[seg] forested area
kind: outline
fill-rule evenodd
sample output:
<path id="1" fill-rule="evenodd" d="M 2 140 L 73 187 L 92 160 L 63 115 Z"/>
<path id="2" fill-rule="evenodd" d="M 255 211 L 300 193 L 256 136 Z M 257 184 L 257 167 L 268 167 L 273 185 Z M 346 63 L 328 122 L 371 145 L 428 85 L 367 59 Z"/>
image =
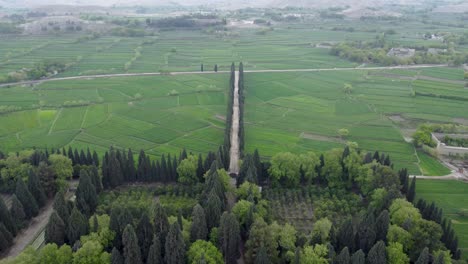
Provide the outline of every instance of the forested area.
<path id="1" fill-rule="evenodd" d="M 0 233 L 3 238 L 2 251 L 6 251 L 15 233 L 52 197 L 54 211 L 46 228 L 45 239 L 46 245 L 37 253 L 31 248 L 5 263 L 43 263 L 50 258 L 59 263 L 234 263 L 242 255 L 247 263 L 410 263 L 456 263 L 460 256 L 457 238 L 449 222 L 442 217 L 442 211 L 432 203 L 415 199 L 415 179 L 410 179 L 405 170 L 394 171 L 389 155 L 374 153 L 366 153 L 353 148 L 337 149 L 320 154 L 310 153 L 303 154 L 279 153 L 269 161 L 261 161 L 259 151 L 245 155 L 236 187 L 231 185 L 226 169 L 228 162 L 221 147 L 216 153 L 210 153 L 205 157 L 182 151 L 179 156 L 163 156 L 158 160 L 152 160 L 142 150 L 134 161 L 133 152 L 110 148 L 101 160 L 91 151 L 74 150 L 32 151 L 20 154 L 2 155 L 2 189 L 14 193 L 10 210 L 2 201 Z M 287 194 L 290 189 L 313 199 L 314 216 L 308 233 L 293 223 L 284 222 L 270 207 L 273 191 L 277 197 Z M 74 201 L 68 199 L 66 181 L 72 177 L 80 178 Z M 159 187 L 132 187 L 135 183 L 145 185 L 157 181 Z M 283 198 L 294 204 L 297 200 L 288 196 Z M 20 175 L 4 179 L 3 175 Z M 22 173 L 10 173 L 14 169 Z"/>

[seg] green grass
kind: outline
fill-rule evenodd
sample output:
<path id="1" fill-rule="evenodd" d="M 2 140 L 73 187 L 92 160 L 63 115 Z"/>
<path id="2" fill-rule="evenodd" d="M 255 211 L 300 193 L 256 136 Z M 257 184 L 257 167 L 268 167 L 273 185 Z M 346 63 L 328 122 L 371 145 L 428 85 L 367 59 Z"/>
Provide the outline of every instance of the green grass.
<path id="1" fill-rule="evenodd" d="M 444 216 L 450 219 L 457 235 L 459 240 L 459 246 L 462 250 L 464 259 L 468 258 L 468 217 L 459 213 L 468 210 L 468 184 L 458 181 L 427 180 L 417 180 L 417 197 L 425 199 L 429 201 L 434 201 L 439 207 L 443 209 Z"/>
<path id="2" fill-rule="evenodd" d="M 417 152 L 420 162 L 419 166 L 421 167 L 421 171 L 423 175 L 432 176 L 443 176 L 449 174 L 451 172 L 448 168 L 443 165 L 436 159 L 421 151 Z"/>

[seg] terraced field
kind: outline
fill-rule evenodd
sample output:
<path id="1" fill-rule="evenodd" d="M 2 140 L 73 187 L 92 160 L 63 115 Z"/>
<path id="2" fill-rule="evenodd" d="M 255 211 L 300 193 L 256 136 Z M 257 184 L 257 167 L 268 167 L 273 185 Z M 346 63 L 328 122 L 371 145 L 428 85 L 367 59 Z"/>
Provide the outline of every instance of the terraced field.
<path id="1" fill-rule="evenodd" d="M 65 146 L 88 147 L 103 151 L 113 144 L 121 147 L 146 150 L 150 154 L 157 156 L 163 153 L 180 151 L 185 146 L 189 151 L 204 152 L 217 148 L 223 138 L 224 121 L 217 119 L 215 115 L 225 115 L 225 94 L 228 78 L 225 74 L 200 75 L 116 78 L 103 79 L 64 81 L 45 83 L 34 88 L 16 87 L 1 90 L 8 96 L 0 96 L 0 105 L 11 104 L 23 106 L 25 110 L 0 116 L 1 149 L 10 150 L 37 147 L 61 147 Z M 7 94 L 15 94 L 15 92 L 29 94 L 22 102 L 19 97 L 15 100 Z M 63 103 L 81 100 L 87 105 L 68 107 Z M 32 109 L 39 105 L 43 106 L 39 109 Z"/>

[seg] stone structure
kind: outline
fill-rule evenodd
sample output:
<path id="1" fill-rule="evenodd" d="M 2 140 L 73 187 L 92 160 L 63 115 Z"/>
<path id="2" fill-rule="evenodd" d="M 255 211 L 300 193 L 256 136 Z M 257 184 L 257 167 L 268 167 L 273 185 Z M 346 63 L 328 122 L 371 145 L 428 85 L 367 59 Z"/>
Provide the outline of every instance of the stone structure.
<path id="1" fill-rule="evenodd" d="M 446 144 L 441 141 L 441 139 L 445 136 L 449 136 L 453 138 L 468 138 L 468 135 L 452 134 L 432 133 L 432 138 L 437 145 L 436 149 L 438 154 L 441 155 L 449 156 L 454 157 L 458 156 L 462 158 L 468 156 L 468 148 L 462 147 L 447 146 Z"/>

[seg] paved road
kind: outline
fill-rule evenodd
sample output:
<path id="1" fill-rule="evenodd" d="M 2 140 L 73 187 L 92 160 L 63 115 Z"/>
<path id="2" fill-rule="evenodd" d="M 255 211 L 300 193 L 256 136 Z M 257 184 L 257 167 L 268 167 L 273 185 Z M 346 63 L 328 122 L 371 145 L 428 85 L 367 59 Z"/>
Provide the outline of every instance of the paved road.
<path id="1" fill-rule="evenodd" d="M 107 74 L 97 75 L 88 75 L 78 76 L 50 78 L 40 80 L 17 82 L 16 83 L 0 84 L 0 87 L 6 87 L 20 85 L 30 85 L 53 81 L 75 80 L 82 79 L 108 78 L 113 77 L 123 77 L 146 76 L 171 75 L 203 74 L 211 74 L 215 73 L 210 71 L 208 72 L 193 71 L 191 72 L 170 72 L 166 73 L 158 72 L 136 73 Z M 348 68 L 327 68 L 305 69 L 290 69 L 268 70 L 245 70 L 244 73 L 264 73 L 287 72 L 310 72 L 333 71 L 346 71 L 361 70 L 365 71 L 370 70 L 380 70 L 403 69 L 417 69 L 421 68 L 442 67 L 448 67 L 448 64 L 433 64 L 429 65 L 406 65 L 398 66 L 376 67 Z M 219 71 L 216 73 L 228 73 L 231 71 Z"/>

